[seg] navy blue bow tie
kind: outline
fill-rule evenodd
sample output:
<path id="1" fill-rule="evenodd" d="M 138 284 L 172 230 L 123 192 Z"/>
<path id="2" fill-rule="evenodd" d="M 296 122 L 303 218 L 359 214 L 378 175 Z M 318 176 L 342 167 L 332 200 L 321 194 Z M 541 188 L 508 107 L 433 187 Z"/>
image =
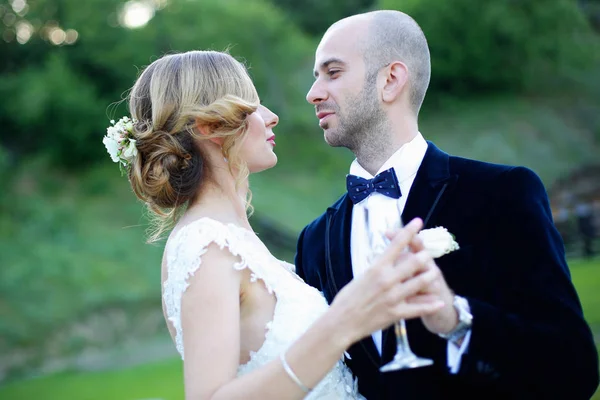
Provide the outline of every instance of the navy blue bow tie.
<path id="1" fill-rule="evenodd" d="M 353 175 L 347 175 L 346 182 L 348 193 L 353 203 L 356 204 L 367 198 L 371 193 L 376 192 L 389 197 L 397 199 L 401 197 L 401 193 L 396 175 L 394 169 L 391 168 L 378 174 L 372 179 L 366 179 Z"/>

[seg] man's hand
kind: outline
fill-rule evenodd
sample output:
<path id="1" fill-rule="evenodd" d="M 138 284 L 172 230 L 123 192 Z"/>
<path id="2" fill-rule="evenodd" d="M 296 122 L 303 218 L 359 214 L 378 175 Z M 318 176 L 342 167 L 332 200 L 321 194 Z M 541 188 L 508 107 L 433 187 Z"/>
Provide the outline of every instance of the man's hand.
<path id="1" fill-rule="evenodd" d="M 443 301 L 446 305 L 437 312 L 429 315 L 422 316 L 422 321 L 427 329 L 433 333 L 447 333 L 454 329 L 458 324 L 458 313 L 453 304 L 454 295 L 448 286 L 441 271 L 431 256 L 424 250 L 424 246 L 422 241 L 419 237 L 415 237 L 411 242 L 409 247 L 411 252 L 415 253 L 418 257 L 422 258 L 426 268 L 419 274 L 434 274 L 435 278 L 418 294 L 407 299 L 407 302 L 414 302 L 421 303 L 428 299 L 435 298 Z"/>

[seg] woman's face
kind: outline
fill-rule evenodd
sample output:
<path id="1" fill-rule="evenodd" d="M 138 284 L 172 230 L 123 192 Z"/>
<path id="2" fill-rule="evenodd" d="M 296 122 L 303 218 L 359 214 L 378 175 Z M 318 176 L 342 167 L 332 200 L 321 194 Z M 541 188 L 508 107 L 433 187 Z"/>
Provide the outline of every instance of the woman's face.
<path id="1" fill-rule="evenodd" d="M 271 168 L 277 164 L 277 157 L 273 150 L 275 146 L 275 136 L 272 130 L 278 123 L 278 116 L 265 107 L 260 105 L 256 111 L 248 116 L 248 128 L 243 142 L 240 149 L 240 156 L 247 164 L 250 173 L 256 173 Z"/>

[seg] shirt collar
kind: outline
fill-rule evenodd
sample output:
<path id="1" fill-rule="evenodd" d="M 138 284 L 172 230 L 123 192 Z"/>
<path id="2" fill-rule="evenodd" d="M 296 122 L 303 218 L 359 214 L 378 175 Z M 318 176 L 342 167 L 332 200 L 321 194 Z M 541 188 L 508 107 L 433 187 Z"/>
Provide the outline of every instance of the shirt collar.
<path id="1" fill-rule="evenodd" d="M 419 131 L 416 136 L 409 142 L 403 145 L 382 165 L 377 174 L 390 168 L 394 169 L 400 183 L 404 180 L 415 174 L 418 170 L 427 150 L 428 144 Z M 350 174 L 358 176 L 367 179 L 371 179 L 374 177 L 360 165 L 355 158 L 350 167 Z"/>

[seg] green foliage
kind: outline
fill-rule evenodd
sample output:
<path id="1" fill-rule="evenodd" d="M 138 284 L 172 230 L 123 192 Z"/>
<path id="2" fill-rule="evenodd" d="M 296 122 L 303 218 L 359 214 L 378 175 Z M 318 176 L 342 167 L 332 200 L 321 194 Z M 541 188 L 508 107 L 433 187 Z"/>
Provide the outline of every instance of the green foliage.
<path id="1" fill-rule="evenodd" d="M 92 138 L 104 129 L 103 124 L 104 108 L 98 106 L 96 89 L 87 77 L 81 75 L 70 66 L 64 52 L 58 51 L 49 55 L 42 65 L 27 67 L 13 77 L 0 84 L 0 93 L 12 93 L 6 100 L 3 108 L 7 112 L 13 132 L 18 134 L 7 138 L 7 145 L 19 148 L 23 152 L 43 152 L 58 163 L 70 167 L 85 164 L 91 159 L 99 157 L 102 149 Z"/>
<path id="2" fill-rule="evenodd" d="M 589 21 L 593 28 L 598 32 L 600 32 L 600 0 L 584 0 L 580 2 L 581 6 Z"/>
<path id="3" fill-rule="evenodd" d="M 0 353 L 15 348 L 34 348 L 62 329 L 94 310 L 113 304 L 124 305 L 151 301 L 158 308 L 160 299 L 156 296 L 156 285 L 160 278 L 161 248 L 143 245 L 144 229 L 139 225 L 140 207 L 128 191 L 126 179 L 118 186 L 110 184 L 106 172 L 95 171 L 82 178 L 80 182 L 61 174 L 46 174 L 43 181 L 38 180 L 29 172 L 19 173 L 15 180 L 19 183 L 9 189 L 10 196 L 2 196 L 2 208 L 8 209 L 11 213 L 3 213 L 0 222 L 0 253 L 4 255 L 0 274 L 0 301 L 3 317 L 0 321 Z M 43 167 L 28 165 L 27 170 L 41 173 Z"/>
<path id="4" fill-rule="evenodd" d="M 278 0 L 276 4 L 285 11 L 294 22 L 306 32 L 314 36 L 319 37 L 328 29 L 331 24 L 341 19 L 351 15 L 366 11 L 375 4 L 375 0 L 331 0 L 327 1 L 315 0 L 307 0 L 303 1 L 291 0 Z"/>
<path id="5" fill-rule="evenodd" d="M 463 0 L 448 1 L 444 0 L 380 0 L 381 8 L 400 10 L 412 16 L 422 28 L 428 40 L 432 59 L 432 76 L 431 87 L 434 92 L 450 92 L 462 94 L 486 93 L 492 91 L 521 91 L 527 89 L 541 90 L 546 85 L 561 76 L 570 74 L 573 70 L 590 69 L 598 59 L 598 37 L 593 34 L 584 15 L 574 0 L 556 0 L 551 2 L 498 0 L 485 1 Z"/>
<path id="6" fill-rule="evenodd" d="M 142 28 L 128 29 L 118 25 L 118 14 L 124 2 L 120 0 L 89 0 L 83 8 L 79 0 L 41 0 L 33 3 L 23 19 L 31 22 L 38 32 L 24 45 L 0 41 L 0 51 L 7 56 L 0 59 L 0 124 L 3 128 L 2 144 L 16 160 L 34 154 L 43 154 L 58 165 L 70 168 L 88 166 L 107 159 L 101 140 L 110 119 L 126 114 L 126 103 L 122 102 L 141 68 L 165 53 L 198 49 L 230 50 L 233 55 L 246 62 L 264 103 L 281 116 L 277 133 L 286 135 L 288 140 L 278 142 L 282 168 L 292 170 L 299 161 L 316 173 L 331 175 L 347 157 L 333 152 L 324 144 L 311 107 L 304 99 L 312 81 L 313 52 L 319 39 L 307 37 L 295 24 L 320 35 L 328 25 L 343 16 L 356 13 L 372 5 L 372 0 L 355 0 L 348 2 L 283 1 L 275 8 L 266 0 L 193 1 L 173 0 Z M 426 104 L 436 104 L 442 93 L 480 93 L 513 91 L 535 86 L 562 92 L 568 89 L 572 93 L 593 87 L 592 97 L 599 93 L 598 84 L 576 73 L 596 52 L 598 39 L 591 35 L 587 22 L 571 1 L 561 0 L 545 5 L 531 2 L 457 0 L 453 1 L 380 0 L 379 6 L 406 10 L 423 26 L 430 43 L 433 60 L 432 86 Z M 73 45 L 54 46 L 40 36 L 47 22 L 52 20 L 62 28 L 78 30 L 80 39 Z M 6 2 L 0 9 L 0 14 L 6 14 L 9 7 Z M 569 86 L 559 76 L 569 76 Z"/>
<path id="7" fill-rule="evenodd" d="M 3 135 L 2 141 L 14 153 L 20 155 L 45 153 L 57 164 L 70 167 L 89 165 L 105 157 L 101 139 L 110 118 L 126 114 L 126 104 L 122 102 L 141 68 L 166 53 L 198 49 L 229 50 L 231 54 L 247 64 L 264 103 L 283 116 L 280 129 L 302 135 L 310 128 L 319 129 L 312 119 L 308 120 L 310 107 L 303 98 L 312 78 L 311 73 L 313 45 L 284 15 L 265 1 L 246 2 L 242 0 L 190 2 L 175 0 L 166 8 L 158 11 L 153 19 L 143 28 L 129 29 L 114 25 L 121 1 L 90 0 L 84 8 L 78 0 L 46 0 L 33 7 L 26 16 L 30 20 L 57 20 L 61 27 L 78 30 L 79 40 L 72 46 L 53 46 L 36 35 L 26 44 L 0 42 L 0 49 L 15 57 L 16 62 L 0 62 L 0 122 L 9 135 Z"/>

